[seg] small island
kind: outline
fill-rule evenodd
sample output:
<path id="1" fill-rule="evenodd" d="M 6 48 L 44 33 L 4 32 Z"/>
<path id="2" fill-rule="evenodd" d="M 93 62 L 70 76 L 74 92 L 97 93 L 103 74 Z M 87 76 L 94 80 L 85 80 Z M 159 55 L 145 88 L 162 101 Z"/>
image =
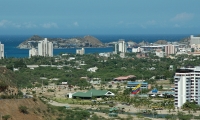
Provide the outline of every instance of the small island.
<path id="1" fill-rule="evenodd" d="M 82 37 L 68 38 L 69 39 L 61 38 L 48 38 L 49 41 L 53 43 L 53 48 L 76 48 L 85 47 L 83 48 L 88 47 L 105 47 L 105 46 L 101 41 L 96 38 L 92 36 L 88 36 L 90 35 Z M 37 48 L 38 42 L 44 39 L 43 37 L 37 35 L 33 35 L 33 36 L 24 41 L 17 46 L 17 48 L 22 49 L 29 49 L 35 47 L 33 48 Z"/>

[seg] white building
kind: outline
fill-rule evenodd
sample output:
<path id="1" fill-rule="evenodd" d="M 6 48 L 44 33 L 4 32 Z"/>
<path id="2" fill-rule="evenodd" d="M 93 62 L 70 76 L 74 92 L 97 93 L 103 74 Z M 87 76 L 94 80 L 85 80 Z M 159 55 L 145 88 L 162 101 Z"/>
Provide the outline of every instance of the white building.
<path id="1" fill-rule="evenodd" d="M 125 53 L 127 49 L 125 41 L 122 39 L 121 39 L 118 41 L 118 45 L 119 49 L 118 47 L 119 52 L 121 52 Z"/>
<path id="2" fill-rule="evenodd" d="M 125 41 L 122 39 L 120 39 L 117 43 L 113 44 L 115 45 L 114 48 L 114 52 L 115 54 L 119 52 L 125 53 L 127 51 L 127 47 Z"/>
<path id="3" fill-rule="evenodd" d="M 141 52 L 144 50 L 141 49 L 144 49 L 139 47 L 137 48 L 132 48 L 132 52 L 134 53 Z"/>
<path id="4" fill-rule="evenodd" d="M 97 72 L 95 71 L 99 69 L 95 66 L 96 67 L 94 67 L 87 69 L 87 71 L 92 72 Z"/>
<path id="5" fill-rule="evenodd" d="M 30 48 L 32 49 L 29 49 L 29 58 L 31 58 L 33 56 L 37 56 L 38 54 L 38 50 L 34 48 Z"/>
<path id="6" fill-rule="evenodd" d="M 180 107 L 187 101 L 196 101 L 200 106 L 200 66 L 197 66 L 195 67 L 190 66 L 186 68 L 177 69 L 174 77 L 175 89 L 175 98 L 174 103 L 175 107 Z"/>
<path id="7" fill-rule="evenodd" d="M 81 55 L 85 54 L 85 49 L 83 47 L 82 49 L 78 49 L 76 50 L 76 54 L 80 54 Z"/>
<path id="8" fill-rule="evenodd" d="M 156 56 L 160 57 L 164 57 L 165 55 L 165 54 L 162 50 L 158 49 L 155 51 L 156 55 Z"/>
<path id="9" fill-rule="evenodd" d="M 38 55 L 40 56 L 49 57 L 53 57 L 53 46 L 52 42 L 49 42 L 46 37 L 44 40 L 39 42 L 38 45 Z"/>
<path id="10" fill-rule="evenodd" d="M 110 53 L 99 53 L 99 56 L 104 57 L 110 57 Z"/>
<path id="11" fill-rule="evenodd" d="M 4 44 L 1 44 L 1 41 L 0 44 L 0 59 L 3 59 L 4 57 Z"/>
<path id="12" fill-rule="evenodd" d="M 194 37 L 192 34 L 190 37 L 190 45 L 196 44 L 200 44 L 200 37 Z"/>

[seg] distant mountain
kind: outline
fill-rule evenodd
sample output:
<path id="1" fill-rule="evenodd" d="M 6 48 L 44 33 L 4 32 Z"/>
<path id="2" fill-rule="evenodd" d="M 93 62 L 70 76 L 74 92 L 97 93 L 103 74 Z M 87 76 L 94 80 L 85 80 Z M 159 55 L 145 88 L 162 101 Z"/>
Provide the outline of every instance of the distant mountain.
<path id="1" fill-rule="evenodd" d="M 48 38 L 48 41 L 54 42 L 53 43 L 54 48 L 69 48 L 73 47 L 77 48 L 82 47 L 103 47 L 104 45 L 103 43 L 96 38 L 92 36 L 84 36 L 86 37 L 81 37 L 65 39 L 66 38 Z M 19 44 L 18 47 L 18 48 L 23 49 L 28 49 L 33 48 L 31 47 L 37 48 L 38 42 L 44 39 L 44 38 L 37 35 L 33 35 L 33 36 Z"/>
<path id="2" fill-rule="evenodd" d="M 155 44 L 159 44 L 164 45 L 162 44 L 167 44 L 167 41 L 165 40 L 159 40 L 155 42 Z"/>

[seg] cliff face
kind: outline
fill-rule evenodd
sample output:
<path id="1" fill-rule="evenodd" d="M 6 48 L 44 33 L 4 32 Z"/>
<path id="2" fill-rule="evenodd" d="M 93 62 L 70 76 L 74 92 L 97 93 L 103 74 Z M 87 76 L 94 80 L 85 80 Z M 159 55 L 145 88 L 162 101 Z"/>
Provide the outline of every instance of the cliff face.
<path id="1" fill-rule="evenodd" d="M 34 41 L 35 43 L 44 39 L 44 38 L 41 37 L 37 35 L 33 35 L 33 36 L 29 38 L 23 42 L 18 45 L 17 48 L 24 49 L 28 49 L 32 47 L 35 47 L 37 45 L 34 45 Z"/>
<path id="2" fill-rule="evenodd" d="M 104 46 L 101 41 L 100 42 L 97 38 L 90 36 L 86 36 L 82 38 L 71 38 L 67 39 L 61 38 L 48 38 L 48 41 L 54 42 L 53 43 L 54 48 L 63 48 L 80 47 L 102 47 Z M 39 41 L 43 40 L 45 38 L 35 35 L 31 37 L 18 45 L 18 48 L 23 49 L 28 49 L 33 48 L 31 47 L 37 48 L 38 42 Z"/>

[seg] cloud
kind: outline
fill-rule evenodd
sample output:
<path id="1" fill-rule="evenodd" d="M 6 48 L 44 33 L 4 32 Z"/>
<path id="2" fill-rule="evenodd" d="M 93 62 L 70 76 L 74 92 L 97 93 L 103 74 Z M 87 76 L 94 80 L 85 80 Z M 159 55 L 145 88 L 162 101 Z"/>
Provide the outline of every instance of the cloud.
<path id="1" fill-rule="evenodd" d="M 125 21 L 120 21 L 116 24 L 123 24 L 124 22 Z"/>
<path id="2" fill-rule="evenodd" d="M 42 27 L 45 28 L 58 28 L 57 23 L 49 22 L 51 23 L 46 23 L 42 24 Z"/>
<path id="3" fill-rule="evenodd" d="M 141 24 L 140 27 L 144 29 L 148 28 L 144 25 L 142 24 Z"/>
<path id="4" fill-rule="evenodd" d="M 37 26 L 37 25 L 31 22 L 25 22 L 24 24 L 23 22 L 23 27 L 28 28 L 36 28 Z"/>
<path id="5" fill-rule="evenodd" d="M 170 21 L 179 21 L 177 22 L 183 21 L 187 21 L 193 19 L 194 15 L 195 14 L 189 13 L 184 12 L 184 13 L 177 14 L 176 16 L 170 19 Z"/>
<path id="6" fill-rule="evenodd" d="M 1 20 L 0 23 L 0 27 L 6 27 L 6 25 L 10 24 L 10 21 L 5 20 Z"/>
<path id="7" fill-rule="evenodd" d="M 178 24 L 175 24 L 174 27 L 177 27 L 175 28 L 182 27 Z"/>
<path id="8" fill-rule="evenodd" d="M 74 22 L 73 25 L 77 27 L 79 26 L 78 22 Z"/>
<path id="9" fill-rule="evenodd" d="M 154 20 L 150 20 L 149 22 L 148 20 L 146 24 L 149 25 L 155 25 L 156 23 L 156 21 Z"/>

